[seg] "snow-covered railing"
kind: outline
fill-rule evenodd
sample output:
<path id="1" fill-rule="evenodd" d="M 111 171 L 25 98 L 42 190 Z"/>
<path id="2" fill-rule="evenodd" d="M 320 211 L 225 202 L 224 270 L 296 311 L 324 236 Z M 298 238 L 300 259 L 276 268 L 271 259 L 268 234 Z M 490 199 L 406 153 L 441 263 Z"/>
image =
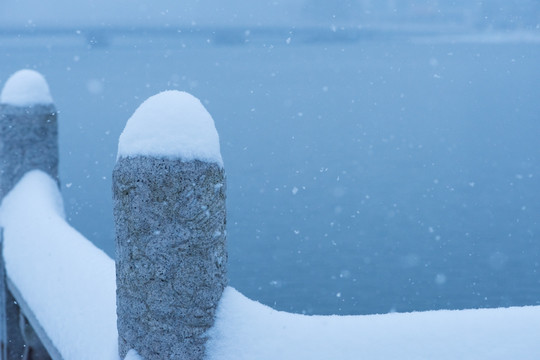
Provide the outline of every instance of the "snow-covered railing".
<path id="1" fill-rule="evenodd" d="M 3 229 L 3 255 L 0 259 L 0 359 L 109 360 L 205 359 L 209 360 L 388 359 L 540 359 L 540 307 L 531 307 L 357 316 L 307 316 L 276 311 L 249 299 L 226 285 L 225 177 L 217 133 L 211 118 L 199 101 L 188 94 L 175 91 L 158 94 L 142 104 L 129 121 L 120 139 L 117 162 L 113 175 L 114 212 L 117 229 L 117 264 L 66 223 L 57 176 L 58 159 L 56 113 L 45 79 L 33 71 L 21 71 L 8 80 L 0 97 L 0 181 L 3 200 L 0 212 L 0 223 Z"/>
<path id="2" fill-rule="evenodd" d="M 145 101 L 129 120 L 120 138 L 117 163 L 113 173 L 114 213 L 116 221 L 116 264 L 65 222 L 61 197 L 58 188 L 58 155 L 56 111 L 45 79 L 35 71 L 23 70 L 13 75 L 7 82 L 1 94 L 0 122 L 1 190 L 4 197 L 0 217 L 4 233 L 3 257 L 5 306 L 1 344 L 3 358 L 54 359 L 117 359 L 138 354 L 146 359 L 203 359 L 208 331 L 214 323 L 216 309 L 226 284 L 225 176 L 214 122 L 199 100 L 184 92 L 166 91 Z"/>
<path id="3" fill-rule="evenodd" d="M 58 186 L 58 162 L 57 113 L 45 79 L 35 71 L 23 70 L 16 73 L 6 82 L 0 97 L 0 189 L 3 198 L 0 217 L 3 234 L 2 276 L 0 280 L 1 306 L 0 359 L 91 359 L 118 360 L 115 303 L 115 262 L 65 222 L 61 196 Z"/>
<path id="4" fill-rule="evenodd" d="M 45 173 L 36 170 L 28 172 L 3 201 L 1 216 L 4 229 L 4 255 L 7 274 L 8 288 L 25 317 L 53 359 L 118 360 L 115 303 L 115 262 L 65 222 L 61 197 L 55 182 Z M 27 334 L 31 333 L 31 328 L 17 329 L 18 310 L 14 309 L 10 314 L 16 318 L 7 330 L 8 359 L 19 359 L 24 351 L 30 354 L 30 359 L 48 359 L 44 356 L 36 356 L 36 342 L 29 342 Z M 13 341 L 22 331 L 25 335 L 21 346 L 13 347 Z"/>

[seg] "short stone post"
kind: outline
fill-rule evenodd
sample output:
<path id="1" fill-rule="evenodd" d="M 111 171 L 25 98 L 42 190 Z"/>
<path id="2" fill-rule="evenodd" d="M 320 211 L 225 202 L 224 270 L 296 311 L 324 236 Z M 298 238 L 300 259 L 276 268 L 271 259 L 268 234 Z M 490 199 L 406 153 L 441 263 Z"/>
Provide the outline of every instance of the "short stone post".
<path id="1" fill-rule="evenodd" d="M 53 178 L 58 180 L 58 138 L 57 113 L 50 94 L 48 86 L 45 80 L 38 72 L 31 70 L 21 70 L 12 75 L 5 84 L 0 97 L 0 189 L 2 198 L 6 195 L 28 170 L 38 169 L 47 173 Z"/>
<path id="2" fill-rule="evenodd" d="M 58 181 L 58 144 L 57 113 L 51 97 L 47 83 L 41 74 L 32 70 L 21 70 L 12 75 L 5 84 L 0 95 L 0 199 L 4 197 L 22 177 L 27 172 L 34 169 L 42 170 Z M 6 328 L 0 332 L 7 335 L 7 355 L 9 359 L 20 358 L 31 353 L 31 359 L 50 359 L 47 352 L 22 314 L 15 300 L 5 284 L 0 287 L 5 301 L 5 319 L 2 323 Z"/>
<path id="3" fill-rule="evenodd" d="M 167 91 L 149 98 L 133 114 L 120 137 L 117 162 L 113 172 L 114 213 L 116 226 L 117 307 L 120 357 L 136 352 L 145 360 L 161 359 L 192 360 L 203 359 L 205 351 L 205 332 L 213 325 L 216 308 L 226 285 L 226 238 L 225 175 L 219 147 L 219 138 L 211 117 L 199 101 L 187 93 L 176 91 Z"/>

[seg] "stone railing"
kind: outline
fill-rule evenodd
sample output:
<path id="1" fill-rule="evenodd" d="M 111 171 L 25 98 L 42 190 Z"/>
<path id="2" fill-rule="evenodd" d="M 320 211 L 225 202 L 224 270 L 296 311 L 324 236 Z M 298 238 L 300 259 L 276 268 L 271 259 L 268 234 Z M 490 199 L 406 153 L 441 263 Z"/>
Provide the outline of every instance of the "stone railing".
<path id="1" fill-rule="evenodd" d="M 118 351 L 111 358 L 137 355 L 145 359 L 203 359 L 207 333 L 213 324 L 216 309 L 226 284 L 225 175 L 219 149 L 219 140 L 212 119 L 198 100 L 187 93 L 168 91 L 152 97 L 142 104 L 129 121 L 120 139 L 117 163 L 113 173 L 114 212 L 116 223 L 116 302 Z M 33 201 L 40 203 L 42 197 L 59 197 L 57 113 L 44 78 L 33 70 L 20 70 L 5 83 L 0 100 L 0 189 L 3 199 L 1 222 L 4 229 L 2 270 L 1 327 L 1 359 L 91 359 L 91 350 L 75 344 L 60 345 L 65 342 L 56 335 L 82 332 L 79 322 L 69 323 L 69 317 L 77 316 L 60 311 L 50 323 L 45 320 L 53 311 L 55 299 L 86 298 L 91 303 L 96 294 L 111 297 L 101 309 L 93 309 L 103 314 L 92 314 L 84 299 L 75 305 L 88 312 L 88 323 L 111 313 L 110 308 L 115 308 L 110 285 L 112 276 L 110 263 L 98 249 L 87 252 L 61 250 L 47 257 L 63 245 L 46 244 L 46 234 L 40 239 L 42 231 L 81 247 L 93 246 L 61 220 L 55 225 L 56 218 L 47 229 L 47 214 L 43 214 L 45 226 L 39 228 L 40 221 L 25 218 L 38 211 Z M 26 279 L 35 276 L 36 280 L 49 271 L 56 279 L 42 279 L 40 283 L 58 283 L 58 287 L 46 284 L 41 295 L 35 296 Z M 89 261 L 104 264 L 102 268 L 84 267 L 80 269 L 66 268 L 66 273 L 49 270 L 63 263 L 84 263 Z M 46 261 L 28 254 L 30 248 L 41 248 Z M 71 279 L 78 277 L 83 284 L 69 286 Z M 26 235 L 25 227 L 36 228 Z M 104 333 L 114 333 L 109 327 Z M 35 191 L 34 198 L 26 195 Z M 95 280 L 84 283 L 88 277 Z"/>

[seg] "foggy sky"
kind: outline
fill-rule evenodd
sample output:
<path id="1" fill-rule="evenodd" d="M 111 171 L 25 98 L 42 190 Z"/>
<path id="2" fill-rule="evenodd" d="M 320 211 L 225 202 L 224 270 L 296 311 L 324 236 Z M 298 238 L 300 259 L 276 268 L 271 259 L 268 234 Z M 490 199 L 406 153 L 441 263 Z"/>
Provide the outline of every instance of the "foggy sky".
<path id="1" fill-rule="evenodd" d="M 536 0 L 441 1 L 427 0 L 255 0 L 248 1 L 242 0 L 183 0 L 179 1 L 161 0 L 100 0 L 86 1 L 54 0 L 2 0 L 0 4 L 0 28 L 27 28 L 58 27 L 68 28 L 91 27 L 151 26 L 155 27 L 184 26 L 314 26 L 339 25 L 358 26 L 382 23 L 452 23 L 460 25 L 485 26 L 504 23 L 508 26 L 535 26 L 540 22 L 539 15 L 540 1 Z"/>

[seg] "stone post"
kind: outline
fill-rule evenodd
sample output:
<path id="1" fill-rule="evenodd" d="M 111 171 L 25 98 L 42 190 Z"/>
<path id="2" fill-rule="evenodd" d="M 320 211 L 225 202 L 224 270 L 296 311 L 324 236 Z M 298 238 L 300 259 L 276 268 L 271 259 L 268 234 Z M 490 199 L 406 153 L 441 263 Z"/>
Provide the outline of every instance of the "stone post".
<path id="1" fill-rule="evenodd" d="M 114 214 L 116 225 L 117 307 L 120 357 L 124 358 L 132 348 L 145 360 L 161 359 L 192 360 L 203 359 L 205 351 L 205 332 L 213 325 L 216 308 L 226 285 L 226 238 L 225 175 L 219 149 L 219 139 L 212 119 L 199 101 L 187 93 L 175 91 L 166 91 L 150 98 L 140 106 L 128 122 L 120 138 L 118 158 L 113 173 Z"/>
<path id="2" fill-rule="evenodd" d="M 26 172 L 35 169 L 42 170 L 58 181 L 58 144 L 57 113 L 51 97 L 47 83 L 40 73 L 32 70 L 21 70 L 12 75 L 7 81 L 0 95 L 0 198 L 4 198 Z M 5 309 L 2 324 L 5 328 L 0 333 L 4 333 L 7 338 L 6 351 L 9 359 L 21 358 L 28 355 L 32 359 L 50 359 L 48 354 L 22 313 L 11 293 L 7 288 L 5 284 L 0 287 L 5 301 Z M 4 274 L 6 269 L 1 269 Z"/>
<path id="3" fill-rule="evenodd" d="M 58 138 L 57 113 L 49 92 L 48 86 L 44 78 L 37 72 L 30 70 L 21 70 L 10 77 L 3 88 L 0 98 L 0 189 L 2 198 L 7 194 L 26 172 L 35 169 L 42 170 L 58 181 Z"/>

